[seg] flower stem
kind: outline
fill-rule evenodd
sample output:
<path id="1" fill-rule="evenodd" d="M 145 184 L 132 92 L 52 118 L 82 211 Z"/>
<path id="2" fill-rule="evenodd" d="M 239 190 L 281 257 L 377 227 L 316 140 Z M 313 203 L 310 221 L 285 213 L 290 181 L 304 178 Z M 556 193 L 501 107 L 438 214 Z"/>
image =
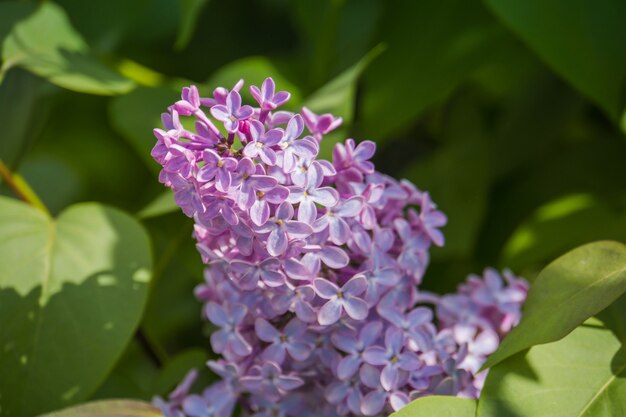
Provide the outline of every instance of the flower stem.
<path id="1" fill-rule="evenodd" d="M 39 209 L 49 216 L 52 217 L 50 212 L 41 200 L 23 178 L 19 174 L 13 173 L 11 171 L 0 158 L 0 177 L 5 183 L 19 199 Z"/>

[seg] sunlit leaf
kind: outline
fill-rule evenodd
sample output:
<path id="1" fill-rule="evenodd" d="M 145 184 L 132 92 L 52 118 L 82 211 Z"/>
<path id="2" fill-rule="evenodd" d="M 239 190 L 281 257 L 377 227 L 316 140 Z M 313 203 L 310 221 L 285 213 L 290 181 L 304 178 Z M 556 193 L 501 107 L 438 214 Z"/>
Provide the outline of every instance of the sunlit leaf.
<path id="1" fill-rule="evenodd" d="M 465 399 L 449 396 L 430 396 L 428 397 L 420 398 L 412 402 L 398 411 L 392 414 L 391 417 L 474 417 L 476 413 L 476 400 Z"/>
<path id="2" fill-rule="evenodd" d="M 626 411 L 626 352 L 612 333 L 603 328 L 585 325 L 578 328 L 561 340 L 547 345 L 535 346 L 526 354 L 521 353 L 509 358 L 490 370 L 478 403 L 477 417 L 525 417 L 554 416 L 581 417 L 622 416 Z"/>
<path id="3" fill-rule="evenodd" d="M 503 340 L 497 351 L 491 355 L 483 366 L 483 369 L 492 367 L 508 357 L 532 346 L 559 340 L 587 319 L 601 311 L 626 291 L 626 246 L 618 242 L 602 241 L 581 246 L 567 253 L 554 261 L 541 272 L 532 285 L 523 308 L 522 321 Z"/>
<path id="4" fill-rule="evenodd" d="M 43 2 L 34 14 L 15 25 L 9 36 L 5 39 L 3 47 L 3 68 L 8 68 L 19 65 L 61 87 L 80 92 L 107 95 L 126 93 L 134 87 L 134 83 L 109 69 L 92 56 L 87 45 L 79 34 L 74 30 L 62 9 L 51 2 Z"/>
<path id="5" fill-rule="evenodd" d="M 41 417 L 161 417 L 163 416 L 159 409 L 148 403 L 135 400 L 105 400 L 101 401 L 96 401 L 58 411 L 40 416 Z"/>
<path id="6" fill-rule="evenodd" d="M 512 235 L 503 250 L 502 263 L 514 269 L 543 264 L 563 253 L 587 242 L 602 239 L 613 239 L 626 242 L 626 216 L 617 212 L 604 204 L 600 199 L 590 194 L 571 194 L 554 200 L 538 208 L 529 220 L 523 223 Z M 584 224 L 586 227 L 572 227 L 573 224 Z"/>
<path id="7" fill-rule="evenodd" d="M 111 370 L 138 324 L 145 304 L 151 273 L 151 252 L 147 234 L 135 220 L 120 211 L 93 203 L 80 204 L 68 208 L 54 221 L 40 211 L 15 200 L 0 197 L 0 321 L 2 325 L 0 344 L 3 353 L 0 357 L 0 385 L 2 414 L 8 416 L 26 416 L 74 404 L 88 398 Z"/>

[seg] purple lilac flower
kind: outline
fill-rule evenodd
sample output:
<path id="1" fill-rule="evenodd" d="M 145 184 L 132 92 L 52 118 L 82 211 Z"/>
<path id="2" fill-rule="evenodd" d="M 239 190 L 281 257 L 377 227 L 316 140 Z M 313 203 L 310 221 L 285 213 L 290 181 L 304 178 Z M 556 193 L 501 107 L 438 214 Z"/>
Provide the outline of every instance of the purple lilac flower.
<path id="1" fill-rule="evenodd" d="M 320 309 L 318 313 L 318 320 L 319 324 L 327 326 L 339 321 L 343 310 L 347 315 L 356 320 L 363 320 L 367 316 L 368 310 L 367 303 L 357 296 L 361 294 L 366 290 L 367 284 L 366 278 L 362 275 L 356 275 L 340 288 L 335 284 L 323 278 L 318 278 L 313 281 L 314 288 L 318 296 L 324 299 L 328 300 Z"/>
<path id="2" fill-rule="evenodd" d="M 355 332 L 345 330 L 334 333 L 331 338 L 334 345 L 340 350 L 348 354 L 341 359 L 342 360 L 338 363 L 336 372 L 339 379 L 344 380 L 353 376 L 359 369 L 363 361 L 363 354 L 366 349 L 377 342 L 382 332 L 383 326 L 382 322 L 378 321 L 372 321 L 363 326 L 359 333 L 357 338 Z"/>
<path id="3" fill-rule="evenodd" d="M 304 381 L 297 376 L 283 374 L 279 365 L 272 362 L 266 362 L 262 365 L 256 365 L 252 367 L 250 375 L 241 378 L 241 382 L 246 389 L 252 393 L 265 395 L 269 399 L 274 399 L 279 398 L 289 392 L 303 385 Z"/>
<path id="4" fill-rule="evenodd" d="M 283 168 L 284 172 L 289 173 L 295 169 L 299 158 L 305 160 L 309 160 L 317 156 L 319 150 L 319 146 L 317 142 L 308 137 L 302 139 L 298 139 L 302 133 L 304 128 L 302 116 L 298 115 L 294 115 L 289 121 L 282 140 L 280 146 L 283 151 L 282 157 L 283 159 Z"/>
<path id="5" fill-rule="evenodd" d="M 255 86 L 250 86 L 250 91 L 255 100 L 260 104 L 261 110 L 266 111 L 273 110 L 287 102 L 290 98 L 290 93 L 283 91 L 275 92 L 275 84 L 272 78 L 266 78 L 262 84 L 261 90 Z"/>
<path id="6" fill-rule="evenodd" d="M 305 342 L 304 336 L 307 330 L 307 326 L 302 322 L 296 318 L 292 319 L 285 327 L 281 333 L 265 319 L 260 318 L 255 321 L 255 331 L 260 340 L 271 343 L 264 351 L 262 355 L 263 359 L 280 364 L 283 364 L 287 352 L 293 360 L 300 361 L 306 360 L 312 351 L 312 346 Z"/>
<path id="7" fill-rule="evenodd" d="M 340 117 L 336 118 L 330 114 L 317 115 L 306 107 L 302 107 L 302 116 L 307 127 L 317 140 L 319 143 L 323 137 L 323 136 L 339 127 L 344 120 Z"/>
<path id="8" fill-rule="evenodd" d="M 223 307 L 213 302 L 209 302 L 206 306 L 206 314 L 209 320 L 217 326 L 222 328 L 211 335 L 211 344 L 215 352 L 220 353 L 227 351 L 231 351 L 240 356 L 248 356 L 252 351 L 252 347 L 243 337 L 239 331 L 239 327 L 247 313 L 247 308 L 243 305 L 239 304 Z"/>
<path id="9" fill-rule="evenodd" d="M 320 187 L 324 178 L 322 167 L 318 163 L 314 162 L 308 170 L 306 183 L 303 187 L 293 186 L 289 187 L 289 192 L 288 201 L 292 204 L 299 204 L 298 209 L 298 220 L 309 224 L 313 224 L 317 217 L 317 212 L 316 203 L 325 207 L 333 207 L 339 202 L 339 195 L 336 190 L 330 187 Z"/>
<path id="10" fill-rule="evenodd" d="M 224 123 L 224 126 L 228 132 L 233 133 L 237 131 L 239 127 L 239 122 L 247 119 L 253 115 L 253 108 L 247 105 L 241 106 L 241 97 L 237 91 L 231 91 L 226 98 L 226 101 L 224 105 L 220 104 L 211 107 L 211 114 L 218 120 Z"/>
<path id="11" fill-rule="evenodd" d="M 251 290 L 257 288 L 259 281 L 270 287 L 277 287 L 283 285 L 285 281 L 283 273 L 277 270 L 280 264 L 279 260 L 275 258 L 270 258 L 254 263 L 241 260 L 231 262 L 231 270 L 235 273 L 240 275 L 238 282 L 239 286 L 245 290 Z"/>
<path id="12" fill-rule="evenodd" d="M 232 180 L 232 174 L 237 167 L 237 160 L 231 157 L 221 158 L 215 151 L 208 149 L 203 152 L 202 157 L 204 164 L 198 171 L 196 178 L 201 182 L 208 182 L 215 178 L 215 185 L 218 191 L 222 192 L 226 192 L 229 190 Z"/>
<path id="13" fill-rule="evenodd" d="M 290 96 L 267 78 L 261 88 L 251 87 L 257 108 L 241 103 L 242 80 L 229 89 L 217 86 L 210 97 L 202 97 L 195 86 L 184 88 L 180 99 L 162 115 L 163 128 L 153 130 L 157 140 L 151 155 L 163 167 L 158 180 L 173 190 L 176 202 L 194 222 L 193 236 L 202 261 L 206 264 L 205 281 L 195 289 L 195 295 L 204 305 L 204 317 L 216 327 L 209 341 L 220 358 L 206 365 L 219 379 L 200 392 L 191 392 L 196 373 L 192 371 L 169 397 L 153 399 L 166 417 L 232 417 L 236 407 L 247 417 L 331 417 L 386 416 L 418 397 L 439 394 L 478 398 L 486 373 L 473 374 L 519 320 L 529 284 L 507 271 L 485 270 L 483 276 L 472 275 L 454 294 L 438 296 L 419 289 L 428 267 L 430 248 L 446 243 L 441 229 L 448 220 L 432 201 L 429 193 L 404 180 L 399 181 L 376 171 L 371 160 L 375 151 L 374 142 L 348 139 L 335 145 L 332 162 L 319 158 L 320 142 L 343 121 L 329 114 L 318 115 L 305 108 L 298 114 L 280 109 Z M 182 125 L 180 115 L 196 119 Z M 215 126 L 223 124 L 226 135 Z"/>
<path id="14" fill-rule="evenodd" d="M 258 231 L 270 233 L 267 239 L 267 249 L 271 256 L 279 256 L 287 251 L 288 244 L 290 239 L 305 239 L 313 233 L 313 229 L 308 224 L 301 222 L 292 220 L 294 213 L 293 206 L 287 202 L 283 202 L 277 208 L 273 219 L 265 222 L 263 226 L 257 228 Z"/>
<path id="15" fill-rule="evenodd" d="M 362 199 L 357 196 L 349 199 L 337 206 L 328 208 L 326 212 L 315 221 L 313 225 L 315 231 L 319 232 L 328 228 L 329 232 L 329 239 L 334 243 L 338 245 L 344 244 L 351 238 L 351 231 L 347 222 L 342 218 L 353 218 L 360 213 L 362 206 Z"/>
<path id="16" fill-rule="evenodd" d="M 252 141 L 247 144 L 243 150 L 243 155 L 253 158 L 259 156 L 262 161 L 269 166 L 272 166 L 276 164 L 276 154 L 272 148 L 274 146 L 278 144 L 283 139 L 283 132 L 278 129 L 272 129 L 266 132 L 263 124 L 256 120 L 253 120 L 250 124 L 250 134 Z"/>
<path id="17" fill-rule="evenodd" d="M 415 353 L 408 351 L 404 351 L 404 336 L 401 330 L 394 328 L 388 328 L 385 334 L 385 348 L 378 346 L 374 346 L 367 349 L 364 353 L 364 360 L 371 365 L 380 366 L 384 366 L 381 372 L 380 380 L 383 388 L 388 391 L 397 387 L 401 370 L 410 371 L 420 368 L 420 360 Z"/>

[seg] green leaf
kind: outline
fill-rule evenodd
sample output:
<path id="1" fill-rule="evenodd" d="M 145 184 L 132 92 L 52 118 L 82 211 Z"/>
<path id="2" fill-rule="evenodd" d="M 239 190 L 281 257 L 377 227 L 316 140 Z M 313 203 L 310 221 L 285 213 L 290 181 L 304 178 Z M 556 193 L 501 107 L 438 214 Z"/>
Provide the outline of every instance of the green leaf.
<path id="1" fill-rule="evenodd" d="M 246 85 L 240 92 L 243 98 L 249 103 L 254 104 L 248 88 L 251 85 L 256 85 L 260 87 L 265 78 L 272 77 L 276 84 L 277 91 L 284 90 L 291 92 L 291 97 L 285 107 L 298 110 L 301 103 L 301 94 L 299 88 L 282 75 L 280 69 L 268 58 L 261 56 L 251 56 L 231 62 L 215 71 L 205 84 L 204 90 L 200 85 L 199 87 L 203 94 L 209 94 L 215 88 L 221 86 L 229 89 L 242 78 L 245 80 Z"/>
<path id="2" fill-rule="evenodd" d="M 176 50 L 181 50 L 185 48 L 191 39 L 197 23 L 197 20 L 203 7 L 204 7 L 208 0 L 179 0 L 181 10 L 180 25 L 178 34 L 176 39 L 175 46 Z"/>
<path id="3" fill-rule="evenodd" d="M 626 214 L 618 213 L 597 197 L 587 193 L 581 194 L 577 193 L 564 196 L 551 201 L 537 209 L 530 219 L 523 223 L 511 236 L 504 248 L 501 263 L 515 270 L 533 265 L 543 265 L 550 260 L 565 252 L 585 243 L 600 239 L 614 239 L 620 241 L 626 241 Z M 571 227 L 577 224 L 584 224 L 586 227 Z"/>
<path id="4" fill-rule="evenodd" d="M 0 320 L 3 324 L 0 334 L 0 374 L 6 377 L 0 378 L 0 405 L 4 416 L 25 416 L 71 405 L 88 398 L 102 382 L 120 356 L 138 324 L 146 301 L 151 272 L 151 252 L 147 234 L 135 220 L 120 211 L 93 203 L 70 206 L 55 221 L 36 209 L 11 199 L 0 197 Z"/>
<path id="5" fill-rule="evenodd" d="M 614 332 L 614 333 L 624 346 L 626 346 L 626 292 L 597 315 L 597 318 L 603 322 L 606 327 Z"/>
<path id="6" fill-rule="evenodd" d="M 150 400 L 156 393 L 153 389 L 153 385 L 160 372 L 159 365 L 147 350 L 143 344 L 139 343 L 139 337 L 136 336 L 131 339 L 121 357 L 117 362 L 114 368 L 109 374 L 106 379 L 89 399 L 91 401 L 95 400 L 125 398 L 130 398 L 146 400 Z"/>
<path id="7" fill-rule="evenodd" d="M 137 216 L 142 219 L 148 219 L 146 218 L 156 217 L 176 211 L 180 211 L 180 207 L 175 203 L 174 195 L 172 191 L 168 189 L 161 193 L 138 213 Z"/>
<path id="8" fill-rule="evenodd" d="M 61 87 L 80 92 L 104 95 L 124 94 L 134 88 L 134 83 L 111 70 L 90 55 L 88 47 L 80 35 L 72 28 L 64 11 L 52 2 L 43 2 L 34 14 L 15 25 L 10 35 L 5 39 L 2 56 L 4 69 L 19 65 Z"/>
<path id="9" fill-rule="evenodd" d="M 323 86 L 308 97 L 305 101 L 304 105 L 317 113 L 330 113 L 337 117 L 342 117 L 345 124 L 351 124 L 354 114 L 356 88 L 357 82 L 363 72 L 385 49 L 384 45 L 380 44 L 363 57 L 356 63 Z"/>
<path id="10" fill-rule="evenodd" d="M 423 190 L 430 192 L 433 200 L 448 217 L 448 223 L 443 229 L 446 239 L 446 244 L 432 252 L 433 259 L 458 259 L 469 258 L 474 247 L 487 207 L 487 196 L 489 184 L 490 162 L 487 137 L 474 101 L 469 101 L 450 104 L 443 134 L 446 143 L 427 158 L 411 164 L 409 170 L 403 174 Z"/>
<path id="11" fill-rule="evenodd" d="M 429 0 L 423 1 L 397 0 L 384 3 L 385 11 L 381 24 L 383 41 L 388 47 L 383 56 L 368 68 L 363 78 L 362 127 L 366 135 L 377 140 L 391 136 L 408 127 L 424 110 L 442 99 L 491 53 L 493 41 L 501 31 L 479 2 L 462 0 Z"/>
<path id="12" fill-rule="evenodd" d="M 505 181 L 499 181 L 491 190 L 489 215 L 485 217 L 479 241 L 475 248 L 479 257 L 494 262 L 500 255 L 508 239 L 522 223 L 532 216 L 536 209 L 547 203 L 560 197 L 575 193 L 587 193 L 614 202 L 616 197 L 626 195 L 626 176 L 621 175 L 621 167 L 626 156 L 626 148 L 622 140 L 615 136 L 608 136 L 595 132 L 586 134 L 587 140 L 581 142 L 579 137 L 570 138 L 577 143 L 559 143 L 539 160 L 530 161 L 518 170 Z M 570 224 L 571 228 L 582 229 L 582 224 Z M 606 235 L 599 239 L 607 239 Z"/>
<path id="13" fill-rule="evenodd" d="M 347 136 L 347 132 L 354 119 L 357 84 L 364 70 L 384 51 L 385 47 L 383 44 L 379 44 L 357 62 L 309 96 L 303 105 L 320 114 L 327 113 L 331 113 L 334 117 L 343 117 L 343 124 L 339 129 L 325 136 L 320 145 L 320 158 L 331 159 L 332 155 L 332 149 L 337 142 L 344 140 Z"/>
<path id="14" fill-rule="evenodd" d="M 41 417 L 161 417 L 163 416 L 159 409 L 152 405 L 146 402 L 133 400 L 105 400 L 101 401 L 96 401 L 40 416 Z"/>
<path id="15" fill-rule="evenodd" d="M 561 340 L 547 345 L 535 346 L 526 354 L 521 353 L 508 359 L 490 370 L 478 403 L 477 417 L 530 417 L 545 416 L 582 417 L 621 416 L 626 415 L 626 352 L 612 333 L 600 327 L 583 325 Z"/>
<path id="16" fill-rule="evenodd" d="M 582 246 L 567 253 L 554 261 L 541 272 L 532 285 L 523 308 L 522 321 L 503 340 L 498 350 L 489 357 L 481 369 L 490 368 L 510 356 L 534 345 L 552 342 L 565 336 L 580 324 L 606 307 L 626 291 L 626 246 L 618 242 L 601 241 Z"/>
<path id="17" fill-rule="evenodd" d="M 422 398 L 416 400 L 391 415 L 391 417 L 474 417 L 476 414 L 476 400 L 465 399 L 449 396 L 430 396 Z"/>
<path id="18" fill-rule="evenodd" d="M 195 247 L 195 240 L 191 238 L 193 230 L 193 221 L 178 212 L 162 216 L 145 219 L 145 223 L 150 233 L 155 249 L 155 261 L 154 275 L 151 292 L 142 323 L 142 329 L 149 340 L 161 350 L 165 352 L 177 352 L 195 346 L 206 346 L 206 335 L 203 335 L 203 323 L 201 319 L 201 303 L 193 298 L 194 287 L 203 282 L 203 271 L 205 267 Z"/>
<path id="19" fill-rule="evenodd" d="M 167 111 L 167 107 L 179 99 L 181 93 L 167 87 L 151 88 L 141 87 L 126 95 L 117 97 L 112 100 L 109 109 L 109 116 L 114 129 L 125 138 L 152 172 L 157 173 L 161 167 L 154 161 L 150 155 L 151 150 L 157 142 L 152 132 L 154 128 L 162 128 L 160 115 Z"/>
<path id="20" fill-rule="evenodd" d="M 165 395 L 170 392 L 182 381 L 184 377 L 191 369 L 202 370 L 206 369 L 206 363 L 208 359 L 206 350 L 195 348 L 181 352 L 166 362 L 160 374 L 154 383 L 153 389 L 156 394 Z M 199 384 L 203 389 L 207 384 L 203 385 Z"/>
<path id="21" fill-rule="evenodd" d="M 11 31 L 14 25 L 28 16 L 36 10 L 36 5 L 31 3 L 9 2 L 0 3 L 0 54 L 2 51 L 2 44 L 5 38 Z"/>
<path id="22" fill-rule="evenodd" d="M 620 40 L 626 38 L 626 3 L 621 0 L 609 0 L 598 2 L 591 2 L 584 0 L 531 0 L 527 1 L 485 0 L 499 18 L 514 32 L 527 43 L 532 50 L 555 71 L 580 91 L 594 101 L 616 120 L 624 109 L 624 87 L 626 80 L 626 50 Z"/>
<path id="23" fill-rule="evenodd" d="M 0 86 L 0 124 L 3 128 L 3 138 L 0 142 L 0 157 L 10 168 L 14 168 L 26 149 L 31 145 L 45 120 L 48 101 L 42 98 L 41 89 L 43 83 L 41 79 L 19 68 L 15 68 L 9 71 L 4 82 Z"/>

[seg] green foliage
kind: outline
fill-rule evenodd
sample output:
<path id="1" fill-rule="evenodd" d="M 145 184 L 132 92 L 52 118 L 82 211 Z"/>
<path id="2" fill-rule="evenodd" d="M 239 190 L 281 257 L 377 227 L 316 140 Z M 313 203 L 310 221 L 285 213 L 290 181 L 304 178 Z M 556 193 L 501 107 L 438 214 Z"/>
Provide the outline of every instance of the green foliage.
<path id="1" fill-rule="evenodd" d="M 119 134 L 126 139 L 149 169 L 154 172 L 158 172 L 159 167 L 149 155 L 154 143 L 151 136 L 152 129 L 161 125 L 161 115 L 169 105 L 176 100 L 179 93 L 171 88 L 163 87 L 151 88 L 139 87 L 129 94 L 114 98 L 110 103 L 109 114 L 112 125 Z"/>
<path id="2" fill-rule="evenodd" d="M 620 416 L 626 412 L 626 351 L 612 333 L 596 326 L 585 325 L 578 328 L 560 341 L 531 348 L 527 354 L 519 354 L 509 358 L 490 371 L 478 404 L 477 417 L 532 417 L 550 415 L 585 417 Z"/>
<path id="3" fill-rule="evenodd" d="M 106 401 L 97 401 L 69 408 L 56 412 L 46 414 L 40 417 L 162 417 L 161 412 L 155 407 L 145 402 L 129 400 L 108 400 Z"/>
<path id="4" fill-rule="evenodd" d="M 416 400 L 411 403 L 397 412 L 393 413 L 390 417 L 428 417 L 432 416 L 443 417 L 474 417 L 476 414 L 476 401 L 474 400 L 443 396 L 431 396 Z"/>
<path id="5" fill-rule="evenodd" d="M 201 304 L 192 298 L 193 288 L 203 280 L 203 266 L 191 239 L 192 227 L 157 181 L 158 166 L 150 156 L 161 113 L 180 96 L 180 87 L 194 83 L 206 97 L 219 85 L 229 88 L 244 77 L 243 100 L 251 100 L 248 87 L 272 75 L 279 89 L 293 92 L 286 109 L 295 110 L 305 105 L 317 113 L 331 112 L 345 121 L 322 145 L 322 156 L 329 158 L 333 144 L 348 137 L 377 141 L 376 167 L 388 175 L 408 178 L 425 190 L 448 216 L 445 247 L 435 250 L 422 288 L 438 292 L 452 290 L 469 272 L 478 272 L 487 265 L 508 266 L 532 279 L 550 260 L 587 242 L 609 239 L 626 242 L 626 140 L 626 49 L 626 3 L 621 1 L 393 0 L 258 0 L 246 2 L 127 0 L 67 0 L 34 2 L 0 1 L 0 159 L 34 204 L 39 198 L 51 213 L 61 213 L 56 221 L 30 206 L 0 196 L 0 414 L 28 416 L 96 398 L 149 398 L 167 394 L 191 366 L 201 370 L 201 385 L 214 378 L 203 364 L 211 356 L 200 316 Z M 603 242 L 575 249 L 553 262 L 534 280 L 523 321 L 486 364 L 492 366 L 477 416 L 540 416 L 557 410 L 564 416 L 624 415 L 624 354 L 618 347 L 626 342 L 625 248 L 620 244 Z M 419 399 L 396 416 L 476 415 L 474 401 L 437 397 Z M 107 402 L 51 415 L 131 415 L 139 409 L 153 416 L 151 407 L 129 402 Z M 110 204 L 136 214 L 143 224 L 103 204 Z M 151 283 L 141 282 L 151 268 L 151 247 L 156 261 Z M 580 324 L 594 315 L 601 321 L 591 326 Z M 16 196 L 0 182 L 0 195 Z M 100 204 L 73 204 L 94 199 Z"/>
<path id="6" fill-rule="evenodd" d="M 102 64 L 90 55 L 88 47 L 80 35 L 71 27 L 63 10 L 51 2 L 43 2 L 33 15 L 15 25 L 9 35 L 4 41 L 2 53 L 3 64 L 2 69 L 4 71 L 13 66 L 19 65 L 59 86 L 80 92 L 108 95 L 125 93 L 132 89 L 134 85 L 130 80 L 125 79 Z"/>
<path id="7" fill-rule="evenodd" d="M 508 357 L 531 346 L 558 340 L 567 334 L 588 318 L 598 313 L 626 292 L 626 246 L 620 243 L 607 241 L 584 245 L 560 257 L 545 268 L 534 281 L 523 309 L 523 316 L 520 324 L 507 335 L 496 352 L 492 354 L 484 365 L 483 369 L 491 367 Z"/>
<path id="8" fill-rule="evenodd" d="M 190 41 L 197 23 L 198 15 L 201 10 L 208 0 L 179 0 L 179 2 L 181 9 L 180 28 L 176 39 L 175 46 L 177 50 L 183 49 Z"/>
<path id="9" fill-rule="evenodd" d="M 430 106 L 441 100 L 487 56 L 499 31 L 495 23 L 478 2 L 462 0 L 432 0 L 422 1 L 398 0 L 390 2 L 382 20 L 383 38 L 388 47 L 381 59 L 373 63 L 364 80 L 363 119 L 363 129 L 371 138 L 378 139 L 395 134 L 409 126 L 414 118 Z"/>
<path id="10" fill-rule="evenodd" d="M 88 398 L 108 374 L 138 325 L 147 296 L 152 267 L 148 236 L 140 225 L 130 217 L 114 209 L 92 203 L 73 206 L 64 211 L 55 221 L 41 212 L 22 203 L 2 197 L 0 203 L 0 314 L 2 318 L 0 373 L 5 376 L 0 382 L 3 415 L 24 416 L 77 403 Z"/>
<path id="11" fill-rule="evenodd" d="M 0 141 L 0 154 L 4 162 L 10 167 L 14 166 L 32 143 L 42 126 L 44 118 L 40 117 L 34 123 L 31 119 L 35 114 L 43 115 L 46 111 L 47 106 L 42 93 L 43 83 L 41 79 L 19 68 L 16 68 L 8 72 L 5 83 L 0 84 L 0 125 L 7 126 L 4 134 L 7 139 Z"/>
<path id="12" fill-rule="evenodd" d="M 569 82 L 603 108 L 609 115 L 617 120 L 624 110 L 624 97 L 623 88 L 626 82 L 626 51 L 614 40 L 626 38 L 626 3 L 619 0 L 610 0 L 598 2 L 588 2 L 584 0 L 537 0 L 518 2 L 503 0 L 486 0 L 486 2 L 504 23 L 516 33 L 549 65 Z"/>

